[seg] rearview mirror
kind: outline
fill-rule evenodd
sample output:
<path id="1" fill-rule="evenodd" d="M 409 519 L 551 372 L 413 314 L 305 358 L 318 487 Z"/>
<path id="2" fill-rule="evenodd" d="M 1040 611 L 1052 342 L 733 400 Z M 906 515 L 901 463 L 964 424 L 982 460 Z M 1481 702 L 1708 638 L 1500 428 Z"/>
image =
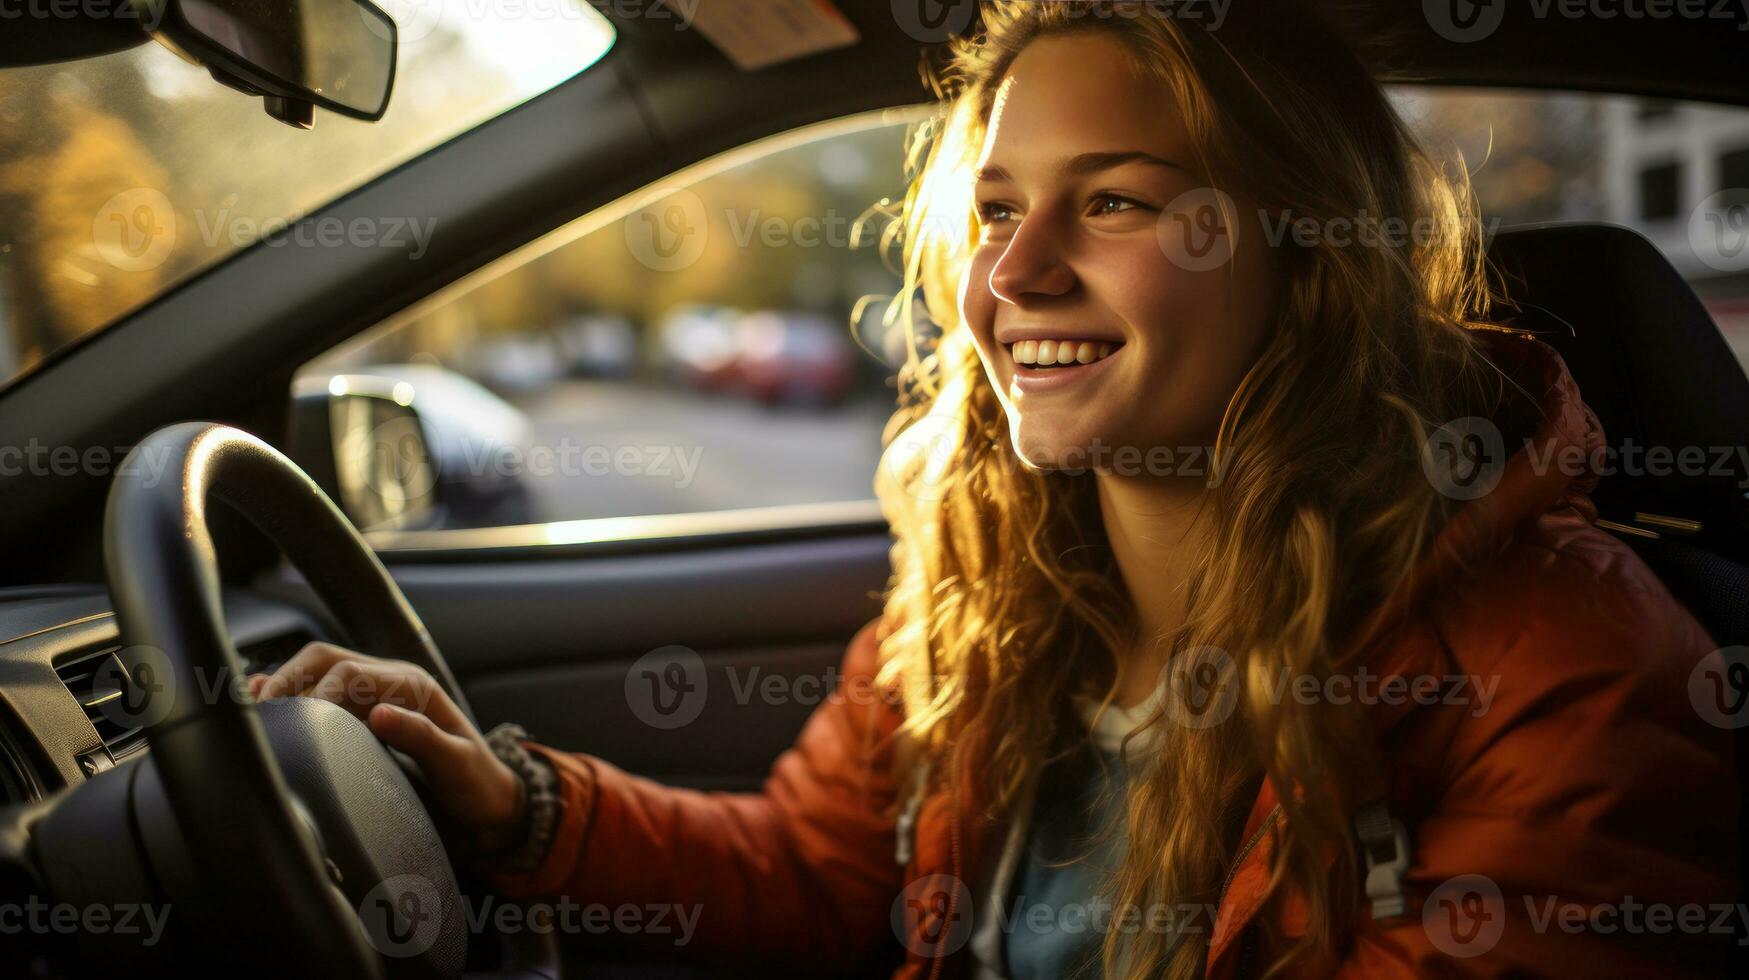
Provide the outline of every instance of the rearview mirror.
<path id="1" fill-rule="evenodd" d="M 397 32 L 393 18 L 368 0 L 130 0 L 146 24 L 157 24 L 152 36 L 188 60 L 207 68 L 214 78 L 245 93 L 263 96 L 268 114 L 298 128 L 312 127 L 315 106 L 368 122 L 380 119 L 386 111 L 395 75 Z"/>

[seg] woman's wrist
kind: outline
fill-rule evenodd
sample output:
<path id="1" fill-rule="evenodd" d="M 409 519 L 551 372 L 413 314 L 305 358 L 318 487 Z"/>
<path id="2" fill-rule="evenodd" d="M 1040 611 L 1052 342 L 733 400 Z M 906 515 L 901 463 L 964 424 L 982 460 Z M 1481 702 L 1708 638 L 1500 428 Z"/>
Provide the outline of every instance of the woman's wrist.
<path id="1" fill-rule="evenodd" d="M 519 726 L 507 723 L 497 726 L 484 738 L 496 762 L 511 774 L 515 787 L 511 795 L 514 804 L 508 816 L 480 835 L 478 860 L 496 874 L 526 873 L 539 867 L 549 850 L 561 816 L 562 800 L 558 792 L 558 779 L 550 764 L 531 753 L 524 744 L 529 735 Z"/>
<path id="2" fill-rule="evenodd" d="M 491 854 L 503 852 L 514 846 L 526 832 L 528 801 L 528 791 L 526 781 L 495 752 L 491 752 L 489 764 L 494 772 L 493 784 L 501 787 L 491 793 L 492 800 L 508 804 L 494 807 L 485 817 L 476 834 L 475 845 L 477 854 Z"/>

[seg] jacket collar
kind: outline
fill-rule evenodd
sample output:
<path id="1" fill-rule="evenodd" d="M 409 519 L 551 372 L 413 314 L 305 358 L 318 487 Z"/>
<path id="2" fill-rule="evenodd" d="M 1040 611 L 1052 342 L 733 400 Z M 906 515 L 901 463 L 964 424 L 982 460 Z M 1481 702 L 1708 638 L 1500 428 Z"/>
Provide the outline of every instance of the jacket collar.
<path id="1" fill-rule="evenodd" d="M 1378 608 L 1357 629 L 1337 662 L 1338 670 L 1365 666 L 1376 674 L 1413 676 L 1437 673 L 1438 644 L 1391 643 L 1424 612 L 1434 588 L 1482 566 L 1510 544 L 1518 528 L 1550 511 L 1572 506 L 1593 521 L 1597 512 L 1587 496 L 1599 480 L 1592 464 L 1606 445 L 1602 428 L 1594 412 L 1584 404 L 1576 382 L 1557 351 L 1525 332 L 1486 326 L 1476 330 L 1485 357 L 1528 396 L 1538 415 L 1533 433 L 1521 447 L 1505 446 L 1501 428 L 1492 421 L 1464 420 L 1441 428 L 1430 437 L 1424 463 L 1438 482 L 1437 449 L 1443 438 L 1478 434 L 1483 448 L 1468 489 L 1452 491 L 1466 495 L 1482 490 L 1453 514 L 1413 573 L 1407 586 Z M 1377 704 L 1368 712 L 1376 732 L 1381 733 L 1402 719 L 1414 704 Z"/>

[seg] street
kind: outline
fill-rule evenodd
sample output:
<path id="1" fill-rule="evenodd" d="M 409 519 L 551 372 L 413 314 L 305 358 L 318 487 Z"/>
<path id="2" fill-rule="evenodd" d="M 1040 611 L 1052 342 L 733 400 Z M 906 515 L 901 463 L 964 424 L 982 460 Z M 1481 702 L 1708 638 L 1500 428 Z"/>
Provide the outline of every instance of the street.
<path id="1" fill-rule="evenodd" d="M 713 395 L 642 382 L 567 379 L 512 401 L 533 420 L 535 449 L 529 456 L 526 477 L 539 521 L 699 512 L 787 504 L 870 499 L 880 447 L 880 432 L 891 409 L 885 400 L 863 394 L 836 408 L 765 407 L 731 395 Z"/>

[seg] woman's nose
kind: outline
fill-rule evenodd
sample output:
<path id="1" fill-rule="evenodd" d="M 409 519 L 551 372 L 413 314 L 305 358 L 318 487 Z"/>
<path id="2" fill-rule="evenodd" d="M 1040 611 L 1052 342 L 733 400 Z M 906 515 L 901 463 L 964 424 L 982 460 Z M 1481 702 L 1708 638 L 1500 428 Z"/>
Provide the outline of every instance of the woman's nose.
<path id="1" fill-rule="evenodd" d="M 1064 236 L 1058 231 L 1033 217 L 1034 221 L 1022 220 L 990 273 L 990 289 L 997 298 L 1018 306 L 1042 298 L 1064 295 L 1074 287 L 1075 277 L 1063 254 Z"/>

